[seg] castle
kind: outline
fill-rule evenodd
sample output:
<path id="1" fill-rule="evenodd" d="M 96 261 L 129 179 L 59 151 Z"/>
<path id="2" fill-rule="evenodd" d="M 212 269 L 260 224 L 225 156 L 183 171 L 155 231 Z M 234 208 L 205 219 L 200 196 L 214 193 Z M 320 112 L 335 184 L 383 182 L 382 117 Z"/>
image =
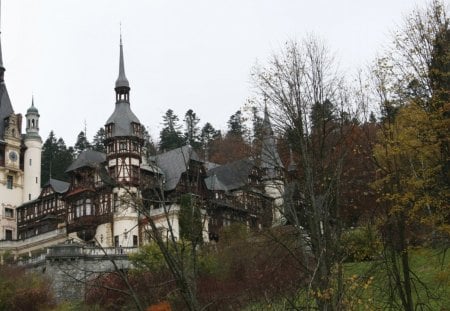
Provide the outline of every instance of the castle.
<path id="1" fill-rule="evenodd" d="M 50 179 L 41 189 L 40 184 L 42 139 L 39 134 L 39 113 L 33 102 L 25 115 L 26 131 L 22 132 L 22 115 L 15 113 L 9 98 L 4 79 L 5 70 L 0 50 L 0 255 L 9 252 L 16 256 L 26 255 L 31 256 L 44 252 L 46 248 L 71 240 L 85 245 L 108 247 L 137 247 L 149 241 L 148 216 L 162 232 L 170 226 L 178 239 L 180 236 L 180 198 L 187 194 L 195 197 L 201 209 L 203 232 L 203 240 L 218 240 L 221 228 L 237 221 L 255 229 L 271 226 L 280 221 L 283 187 L 283 165 L 278 154 L 274 135 L 267 110 L 264 115 L 262 148 L 259 156 L 219 166 L 205 161 L 188 145 L 149 157 L 144 156 L 144 128 L 131 109 L 130 100 L 130 84 L 125 74 L 125 69 L 122 39 L 120 39 L 119 72 L 115 85 L 115 108 L 105 124 L 105 153 L 89 150 L 82 152 L 67 169 L 71 182 Z"/>

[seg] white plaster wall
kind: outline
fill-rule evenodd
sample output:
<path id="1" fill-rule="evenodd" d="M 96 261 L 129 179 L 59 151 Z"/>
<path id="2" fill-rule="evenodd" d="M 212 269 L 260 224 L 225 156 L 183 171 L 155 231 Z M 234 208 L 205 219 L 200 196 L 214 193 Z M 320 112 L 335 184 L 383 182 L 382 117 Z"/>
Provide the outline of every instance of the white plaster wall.
<path id="1" fill-rule="evenodd" d="M 27 149 L 24 156 L 24 183 L 23 198 L 23 202 L 28 202 L 30 198 L 29 194 L 31 194 L 31 200 L 35 199 L 39 196 L 41 188 L 40 187 L 41 179 L 40 181 L 41 169 L 41 161 L 42 141 L 35 139 L 26 139 L 25 142 Z"/>
<path id="2" fill-rule="evenodd" d="M 126 247 L 133 247 L 133 235 L 139 237 L 138 227 L 138 223 L 137 218 L 131 218 L 129 219 L 125 219 L 115 220 L 113 229 L 114 235 L 119 237 L 119 246 Z M 113 243 L 114 245 L 114 240 Z"/>
<path id="3" fill-rule="evenodd" d="M 112 234 L 112 226 L 110 223 L 106 223 L 98 226 L 97 228 L 95 237 L 101 247 L 113 247 L 114 245 L 114 240 Z"/>

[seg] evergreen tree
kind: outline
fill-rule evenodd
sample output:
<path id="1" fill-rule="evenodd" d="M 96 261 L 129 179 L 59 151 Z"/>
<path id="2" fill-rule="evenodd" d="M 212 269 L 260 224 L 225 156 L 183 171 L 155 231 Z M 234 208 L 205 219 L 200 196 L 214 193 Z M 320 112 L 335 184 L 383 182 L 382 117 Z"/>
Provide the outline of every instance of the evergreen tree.
<path id="1" fill-rule="evenodd" d="M 172 109 L 168 109 L 166 113 L 163 117 L 163 128 L 160 133 L 160 141 L 159 146 L 160 150 L 165 151 L 171 150 L 179 147 L 183 146 L 184 142 L 185 142 L 183 137 L 181 131 L 180 132 L 181 127 L 178 123 L 179 119 L 174 113 Z"/>
<path id="2" fill-rule="evenodd" d="M 211 141 L 221 136 L 220 131 L 215 130 L 215 129 L 208 121 L 203 127 L 201 131 L 201 135 L 200 136 L 201 142 L 204 147 L 207 147 Z"/>
<path id="3" fill-rule="evenodd" d="M 75 151 L 77 155 L 78 155 L 85 150 L 91 147 L 91 146 L 83 130 L 78 134 L 77 139 L 77 140 L 74 146 Z"/>
<path id="4" fill-rule="evenodd" d="M 198 123 L 201 121 L 193 111 L 194 110 L 190 109 L 186 112 L 184 120 L 185 124 L 185 138 L 186 142 L 196 149 L 198 149 L 201 145 L 200 141 L 199 140 L 199 130 Z"/>
<path id="5" fill-rule="evenodd" d="M 204 156 L 205 160 L 209 160 L 209 159 L 211 155 L 211 145 L 213 141 L 219 138 L 221 138 L 221 134 L 220 129 L 218 132 L 208 121 L 203 127 L 201 130 L 200 139 L 204 152 Z"/>
<path id="6" fill-rule="evenodd" d="M 92 145 L 93 150 L 100 152 L 106 152 L 105 144 L 104 144 L 106 136 L 105 130 L 102 126 L 97 132 L 93 139 L 93 147 Z"/>
<path id="7" fill-rule="evenodd" d="M 227 122 L 228 124 L 228 129 L 227 136 L 232 136 L 236 138 L 240 138 L 243 140 L 245 134 L 247 130 L 246 129 L 244 122 L 245 121 L 242 115 L 242 114 L 241 110 L 238 110 L 235 114 L 231 115 L 229 121 Z"/>
<path id="8" fill-rule="evenodd" d="M 310 116 L 313 129 L 318 130 L 325 129 L 323 128 L 328 128 L 332 121 L 336 119 L 334 110 L 335 110 L 334 106 L 327 98 L 323 103 L 317 102 L 312 106 L 311 111 L 311 116 Z"/>
<path id="9" fill-rule="evenodd" d="M 51 131 L 47 139 L 43 144 L 41 166 L 41 186 L 48 182 L 50 178 L 66 181 L 69 179 L 65 171 L 72 162 L 73 160 L 73 147 L 67 148 L 65 143 L 62 138 L 57 139 L 53 131 Z"/>

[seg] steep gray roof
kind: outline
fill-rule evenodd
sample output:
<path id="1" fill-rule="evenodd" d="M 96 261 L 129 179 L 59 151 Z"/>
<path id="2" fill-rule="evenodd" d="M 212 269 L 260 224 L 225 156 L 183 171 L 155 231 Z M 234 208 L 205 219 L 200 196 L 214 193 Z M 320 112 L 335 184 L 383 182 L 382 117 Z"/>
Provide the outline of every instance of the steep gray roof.
<path id="1" fill-rule="evenodd" d="M 100 166 L 98 165 L 106 161 L 106 155 L 103 153 L 96 151 L 90 150 L 86 150 L 81 153 L 73 163 L 67 168 L 66 172 L 70 172 L 79 168 L 84 167 L 90 167 L 94 168 Z"/>
<path id="2" fill-rule="evenodd" d="M 275 177 L 275 168 L 284 168 L 277 149 L 276 141 L 270 120 L 268 111 L 266 105 L 265 110 L 263 124 L 263 138 L 261 156 L 261 168 L 266 169 L 267 174 L 269 178 Z"/>
<path id="3" fill-rule="evenodd" d="M 139 120 L 131 110 L 129 102 L 124 101 L 120 101 L 115 103 L 115 109 L 113 113 L 109 118 L 106 123 L 106 125 L 113 123 L 114 125 L 112 135 L 113 137 L 124 136 L 133 136 L 132 122 L 133 123 L 141 124 Z"/>
<path id="4" fill-rule="evenodd" d="M 4 139 L 4 127 L 5 129 L 4 119 L 8 117 L 12 114 L 14 113 L 8 93 L 6 87 L 4 80 L 4 75 L 5 69 L 3 65 L 1 42 L 0 43 L 0 139 Z"/>
<path id="5" fill-rule="evenodd" d="M 248 184 L 248 176 L 250 175 L 251 171 L 255 164 L 253 160 L 249 159 L 245 159 L 232 162 L 209 170 L 208 175 L 209 177 L 205 179 L 206 186 L 210 190 L 220 190 L 225 191 L 234 190 L 242 187 Z"/>
<path id="6" fill-rule="evenodd" d="M 50 178 L 49 183 L 48 181 L 46 185 L 43 186 L 45 187 L 49 185 L 51 186 L 54 191 L 61 194 L 66 192 L 69 189 L 70 183 L 69 183 L 55 179 Z"/>
<path id="7" fill-rule="evenodd" d="M 150 163 L 152 164 L 141 164 L 141 169 L 146 171 L 162 175 L 164 175 L 164 173 L 156 164 Z"/>
<path id="8" fill-rule="evenodd" d="M 186 172 L 188 168 L 190 160 L 202 162 L 191 146 L 188 145 L 151 157 L 151 161 L 164 172 L 165 178 L 165 190 L 169 191 L 175 189 L 180 180 L 182 173 Z"/>
<path id="9" fill-rule="evenodd" d="M 4 119 L 8 117 L 12 114 L 14 113 L 6 87 L 6 86 L 4 82 L 0 82 L 0 139 L 4 139 L 4 134 L 5 124 Z"/>

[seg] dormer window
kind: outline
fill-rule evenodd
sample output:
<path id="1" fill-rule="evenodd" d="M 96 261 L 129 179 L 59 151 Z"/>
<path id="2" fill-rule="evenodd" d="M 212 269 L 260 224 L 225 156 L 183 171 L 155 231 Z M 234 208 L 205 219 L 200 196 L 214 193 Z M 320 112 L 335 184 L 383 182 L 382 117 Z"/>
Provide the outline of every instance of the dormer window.
<path id="1" fill-rule="evenodd" d="M 112 124 L 108 124 L 108 126 L 107 124 L 105 128 L 106 132 L 106 137 L 110 137 L 112 136 L 113 128 L 114 125 Z"/>

